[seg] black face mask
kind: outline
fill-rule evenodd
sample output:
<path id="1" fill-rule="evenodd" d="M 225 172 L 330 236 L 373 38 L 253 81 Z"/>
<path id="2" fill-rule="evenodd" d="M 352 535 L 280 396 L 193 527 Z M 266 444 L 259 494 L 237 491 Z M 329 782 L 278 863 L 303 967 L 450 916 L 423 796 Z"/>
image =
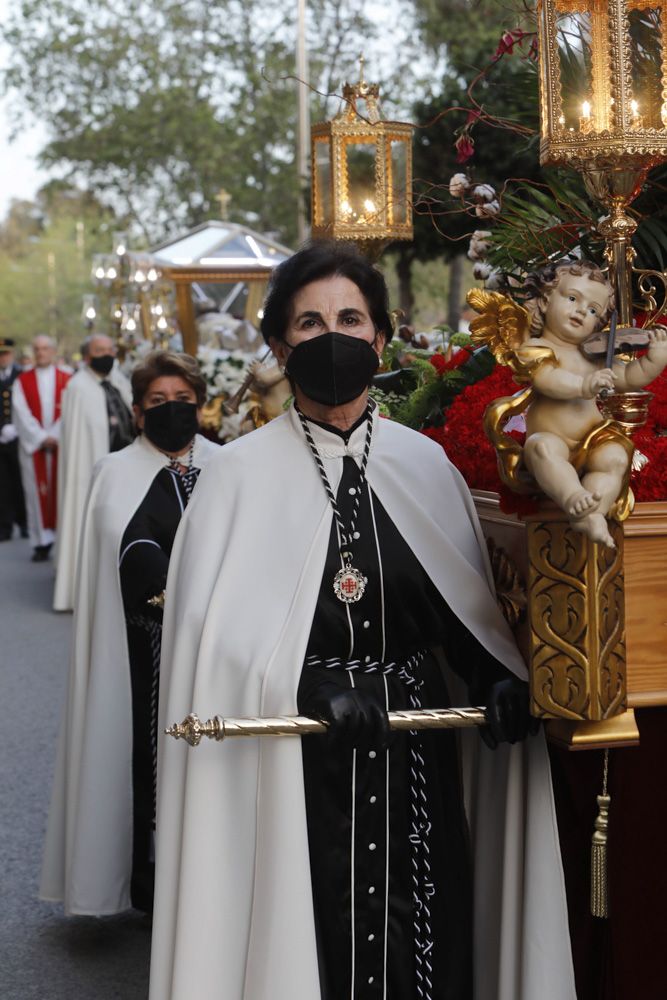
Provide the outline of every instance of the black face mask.
<path id="1" fill-rule="evenodd" d="M 144 410 L 144 426 L 143 430 L 149 440 L 159 449 L 168 452 L 179 452 L 190 443 L 198 430 L 197 404 L 180 401 L 170 401 Z"/>
<path id="2" fill-rule="evenodd" d="M 98 374 L 106 376 L 112 371 L 115 358 L 111 355 L 103 355 L 101 356 L 90 358 L 90 367 Z"/>
<path id="3" fill-rule="evenodd" d="M 357 399 L 370 384 L 379 364 L 379 358 L 372 346 L 364 339 L 337 332 L 327 332 L 297 345 L 291 351 L 286 367 L 286 372 L 309 399 L 327 406 L 337 406 Z"/>

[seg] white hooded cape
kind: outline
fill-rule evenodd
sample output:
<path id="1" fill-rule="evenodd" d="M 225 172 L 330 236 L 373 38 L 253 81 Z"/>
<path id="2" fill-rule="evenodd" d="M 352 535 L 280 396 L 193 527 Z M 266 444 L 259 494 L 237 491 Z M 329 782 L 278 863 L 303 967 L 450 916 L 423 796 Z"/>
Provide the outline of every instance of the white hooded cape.
<path id="1" fill-rule="evenodd" d="M 159 753 L 156 882 L 150 1000 L 181 1000 L 193 990 L 217 1000 L 315 1000 L 320 994 L 315 940 L 300 740 L 295 738 L 240 739 L 218 745 L 205 741 L 196 750 L 162 735 Z M 169 569 L 161 678 L 160 729 L 193 711 L 202 717 L 295 714 L 297 688 L 328 545 L 332 512 L 294 410 L 226 448 L 205 470 L 179 528 Z M 575 1000 L 564 887 L 546 748 L 541 735 L 518 747 L 486 751 L 472 733 L 475 750 L 469 801 L 476 865 L 475 1000 Z M 488 585 L 485 550 L 469 491 L 440 448 L 425 437 L 377 416 L 367 472 L 371 487 L 450 606 L 492 654 L 523 678 L 526 671 Z M 357 429 L 346 446 L 338 436 L 313 428 L 334 490 L 340 479 L 344 453 L 360 458 L 365 430 Z"/>
<path id="2" fill-rule="evenodd" d="M 106 915 L 129 909 L 133 827 L 132 792 L 132 710 L 128 647 L 118 567 L 123 532 L 161 468 L 170 460 L 141 436 L 124 450 L 105 456 L 95 468 L 83 520 L 68 686 L 61 724 L 55 776 L 45 844 L 40 893 L 43 900 L 64 901 L 66 914 Z M 197 435 L 192 463 L 201 468 L 219 450 L 218 446 Z"/>
<path id="3" fill-rule="evenodd" d="M 62 402 L 58 470 L 58 523 L 55 558 L 57 564 L 53 606 L 55 611 L 68 611 L 73 609 L 74 589 L 78 546 L 85 504 L 89 489 L 91 476 L 96 462 L 109 452 L 109 423 L 105 393 L 99 377 L 85 364 L 70 380 L 63 395 Z M 131 390 L 129 382 L 115 364 L 108 379 L 118 390 L 127 406 L 131 409 Z"/>

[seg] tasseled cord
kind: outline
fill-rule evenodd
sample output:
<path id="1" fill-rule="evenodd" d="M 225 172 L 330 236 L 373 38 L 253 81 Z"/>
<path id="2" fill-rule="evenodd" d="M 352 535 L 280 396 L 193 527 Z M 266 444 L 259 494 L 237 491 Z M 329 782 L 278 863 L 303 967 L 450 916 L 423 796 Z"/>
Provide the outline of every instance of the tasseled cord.
<path id="1" fill-rule="evenodd" d="M 608 841 L 609 810 L 611 799 L 607 789 L 608 781 L 609 749 L 604 750 L 604 765 L 602 794 L 597 796 L 599 812 L 595 821 L 591 852 L 591 913 L 594 917 L 603 918 L 608 918 L 607 839 Z"/>

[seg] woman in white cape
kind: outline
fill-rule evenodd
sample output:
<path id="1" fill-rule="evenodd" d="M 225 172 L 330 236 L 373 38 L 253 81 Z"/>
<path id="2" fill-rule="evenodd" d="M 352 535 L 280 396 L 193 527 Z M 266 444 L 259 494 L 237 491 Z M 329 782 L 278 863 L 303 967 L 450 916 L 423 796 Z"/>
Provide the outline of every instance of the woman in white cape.
<path id="1" fill-rule="evenodd" d="M 250 739 L 189 747 L 161 736 L 158 788 L 156 895 L 150 1000 L 179 1000 L 193 988 L 226 1000 L 340 1000 L 344 997 L 437 1000 L 575 1000 L 566 908 L 547 756 L 541 734 L 518 745 L 528 727 L 525 669 L 491 591 L 481 535 L 468 490 L 440 448 L 424 437 L 383 419 L 368 402 L 368 388 L 390 329 L 384 280 L 363 258 L 336 244 L 320 244 L 302 250 L 275 271 L 261 329 L 294 385 L 295 405 L 283 417 L 227 448 L 207 467 L 177 535 L 168 578 L 159 729 L 187 715 L 269 716 L 307 712 L 330 722 L 327 737 Z M 467 757 L 466 824 L 453 735 L 388 737 L 386 708 L 442 705 L 459 676 L 489 708 L 488 750 L 474 733 Z"/>
<path id="2" fill-rule="evenodd" d="M 199 472 L 219 448 L 196 433 L 198 411 L 205 398 L 205 383 L 193 358 L 157 351 L 135 369 L 132 380 L 136 422 L 141 434 L 131 445 L 100 460 L 95 467 L 83 521 L 77 577 L 72 649 L 43 861 L 40 897 L 64 902 L 65 914 L 110 915 L 134 906 L 150 911 L 152 896 L 151 822 L 153 806 L 150 705 L 151 688 L 157 697 L 154 644 L 159 658 L 161 608 L 147 603 L 163 590 L 171 546 L 178 521 Z M 148 698 L 136 689 L 143 676 L 149 684 Z"/>

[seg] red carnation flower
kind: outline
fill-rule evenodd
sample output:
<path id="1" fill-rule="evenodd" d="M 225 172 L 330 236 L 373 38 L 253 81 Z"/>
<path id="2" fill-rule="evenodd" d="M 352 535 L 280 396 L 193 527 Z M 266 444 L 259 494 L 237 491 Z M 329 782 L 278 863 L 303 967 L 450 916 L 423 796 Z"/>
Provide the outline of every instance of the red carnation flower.
<path id="1" fill-rule="evenodd" d="M 443 374 L 446 370 L 447 362 L 443 354 L 436 353 L 432 356 L 429 359 L 430 364 L 435 368 L 439 375 Z"/>
<path id="2" fill-rule="evenodd" d="M 447 359 L 443 354 L 435 353 L 429 360 L 438 373 L 440 375 L 457 369 L 469 359 L 471 353 L 465 348 L 452 352 L 451 358 Z"/>

